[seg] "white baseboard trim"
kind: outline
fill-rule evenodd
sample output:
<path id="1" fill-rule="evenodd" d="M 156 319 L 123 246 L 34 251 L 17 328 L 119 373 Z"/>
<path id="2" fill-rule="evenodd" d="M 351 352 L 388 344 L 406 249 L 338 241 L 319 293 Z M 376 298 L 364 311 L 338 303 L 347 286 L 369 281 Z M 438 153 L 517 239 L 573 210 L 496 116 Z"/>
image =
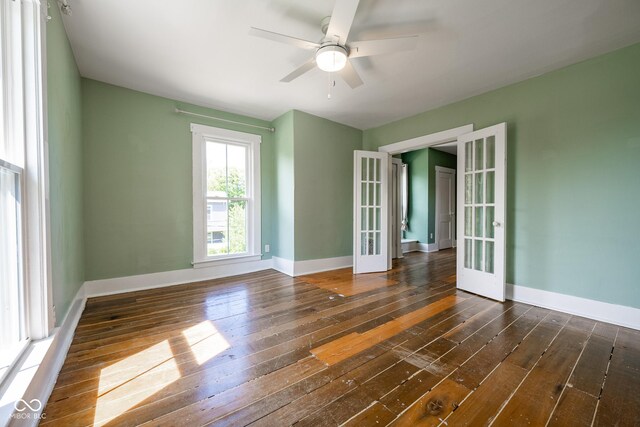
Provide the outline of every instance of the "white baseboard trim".
<path id="1" fill-rule="evenodd" d="M 506 298 L 515 301 L 563 312 L 634 329 L 640 330 L 640 309 L 631 307 L 618 305 L 584 298 L 521 286 L 511 284 L 507 284 L 506 291 Z"/>
<path id="2" fill-rule="evenodd" d="M 85 306 L 86 300 L 84 284 L 78 291 L 61 325 L 53 330 L 51 335 L 47 338 L 30 343 L 29 347 L 19 362 L 17 373 L 13 379 L 10 387 L 1 399 L 2 415 L 0 415 L 0 424 L 4 425 L 5 417 L 9 417 L 9 420 L 22 426 L 37 426 L 42 413 L 50 396 L 73 339 L 77 325 Z M 36 399 L 41 403 L 38 410 L 19 412 L 20 416 L 29 418 L 11 419 L 11 415 L 14 411 L 14 402 L 20 399 L 34 403 L 30 406 L 35 408 L 39 406 L 32 400 Z"/>
<path id="3" fill-rule="evenodd" d="M 294 261 L 287 259 L 273 256 L 272 259 L 272 268 L 280 272 L 293 277 L 294 275 Z"/>
<path id="4" fill-rule="evenodd" d="M 353 266 L 353 256 L 342 256 L 344 257 L 339 257 L 319 259 L 299 261 L 295 261 L 294 266 L 294 276 L 304 275 L 309 274 L 345 268 Z"/>
<path id="5" fill-rule="evenodd" d="M 417 241 L 410 241 L 408 242 L 403 242 L 402 245 L 402 252 L 405 253 L 413 252 L 418 251 L 418 245 Z"/>
<path id="6" fill-rule="evenodd" d="M 353 260 L 352 256 L 342 256 L 344 257 L 339 257 L 319 259 L 298 261 L 294 261 L 277 257 L 273 257 L 273 264 L 272 268 L 283 273 L 293 277 L 303 275 L 321 272 L 350 267 L 353 265 Z"/>
<path id="7" fill-rule="evenodd" d="M 417 249 L 415 250 L 422 252 L 436 252 L 440 249 L 439 248 L 437 243 L 428 244 L 422 243 L 417 243 Z"/>
<path id="8" fill-rule="evenodd" d="M 85 289 L 87 297 L 92 297 L 109 295 L 127 292 L 171 286 L 186 283 L 221 278 L 260 271 L 272 268 L 274 262 L 270 259 L 266 260 L 262 260 L 198 268 L 194 268 L 146 274 L 131 276 L 89 281 L 85 282 Z"/>

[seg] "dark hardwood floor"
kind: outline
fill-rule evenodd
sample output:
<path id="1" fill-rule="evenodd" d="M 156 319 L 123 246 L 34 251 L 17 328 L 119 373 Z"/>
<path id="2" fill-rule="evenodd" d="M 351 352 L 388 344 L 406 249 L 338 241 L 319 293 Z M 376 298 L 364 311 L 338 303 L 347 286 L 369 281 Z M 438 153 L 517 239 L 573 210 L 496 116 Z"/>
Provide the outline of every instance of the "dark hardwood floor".
<path id="1" fill-rule="evenodd" d="M 389 273 L 352 277 L 350 269 L 293 278 L 272 270 L 230 278 L 90 299 L 80 321 L 71 348 L 48 403 L 42 425 L 172 426 L 231 425 L 275 426 L 376 425 L 526 425 L 589 426 L 640 425 L 640 332 L 519 303 L 499 303 L 455 290 L 455 252 L 448 250 L 430 254 L 412 253 L 397 261 Z"/>

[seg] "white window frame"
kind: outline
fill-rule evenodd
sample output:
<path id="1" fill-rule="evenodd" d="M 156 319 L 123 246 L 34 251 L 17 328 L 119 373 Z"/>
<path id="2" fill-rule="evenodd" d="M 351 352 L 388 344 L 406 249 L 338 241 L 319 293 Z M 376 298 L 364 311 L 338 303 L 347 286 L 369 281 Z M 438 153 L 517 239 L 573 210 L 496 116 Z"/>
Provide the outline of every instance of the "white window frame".
<path id="1" fill-rule="evenodd" d="M 26 344 L 49 336 L 55 324 L 55 312 L 53 307 L 49 232 L 50 228 L 49 207 L 47 132 L 46 123 L 46 41 L 44 28 L 47 21 L 47 11 L 38 0 L 4 1 L 0 1 L 0 26 L 2 43 L 0 44 L 3 103 L 2 109 L 5 138 L 18 148 L 17 166 L 22 168 L 21 176 L 22 202 L 22 241 L 24 313 L 24 326 Z M 13 374 L 8 372 L 6 378 L 10 383 Z M 2 383 L 0 391 L 10 384 Z"/>
<path id="2" fill-rule="evenodd" d="M 192 140 L 193 180 L 193 267 L 198 268 L 221 264 L 256 261 L 261 259 L 261 191 L 260 168 L 260 154 L 261 136 L 257 135 L 193 123 L 191 124 Z M 206 248 L 207 236 L 207 216 L 206 201 L 207 197 L 206 184 L 206 140 L 246 146 L 248 151 L 247 180 L 248 184 L 247 223 L 248 253 L 208 256 Z"/>

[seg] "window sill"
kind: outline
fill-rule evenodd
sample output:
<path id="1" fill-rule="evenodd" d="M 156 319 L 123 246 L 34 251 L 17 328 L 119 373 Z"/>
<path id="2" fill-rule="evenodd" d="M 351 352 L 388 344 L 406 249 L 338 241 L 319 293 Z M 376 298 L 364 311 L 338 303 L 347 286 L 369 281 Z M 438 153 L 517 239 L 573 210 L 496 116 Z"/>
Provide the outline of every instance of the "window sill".
<path id="1" fill-rule="evenodd" d="M 212 259 L 191 262 L 194 269 L 210 267 L 222 265 L 250 262 L 257 261 L 261 260 L 262 256 L 261 254 L 255 255 L 248 254 L 246 255 L 231 256 L 222 258 Z"/>
<path id="2" fill-rule="evenodd" d="M 8 424 L 12 419 L 12 415 L 15 414 L 15 402 L 24 397 L 24 393 L 30 385 L 34 377 L 45 357 L 54 339 L 55 335 L 41 340 L 29 342 L 24 352 L 16 363 L 9 372 L 2 386 L 2 393 L 0 393 L 0 425 Z M 31 402 L 35 410 L 30 412 L 20 412 L 25 416 L 24 420 L 29 421 L 36 421 L 43 406 L 46 402 Z"/>

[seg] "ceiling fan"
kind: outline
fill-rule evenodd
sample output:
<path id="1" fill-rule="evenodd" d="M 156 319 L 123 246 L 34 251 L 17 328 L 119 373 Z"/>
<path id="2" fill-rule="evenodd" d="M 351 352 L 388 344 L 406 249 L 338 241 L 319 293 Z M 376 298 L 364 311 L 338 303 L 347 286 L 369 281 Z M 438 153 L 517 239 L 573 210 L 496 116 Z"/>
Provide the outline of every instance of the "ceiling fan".
<path id="1" fill-rule="evenodd" d="M 350 62 L 351 59 L 414 49 L 418 39 L 417 35 L 402 37 L 361 41 L 349 41 L 348 37 L 359 2 L 359 0 L 336 0 L 332 15 L 323 19 L 321 23 L 321 29 L 324 36 L 320 42 L 314 42 L 262 29 L 251 27 L 249 34 L 255 36 L 283 43 L 310 50 L 315 50 L 314 56 L 279 81 L 284 82 L 289 82 L 309 71 L 316 67 L 327 72 L 337 72 L 351 88 L 356 88 L 364 83 Z"/>

